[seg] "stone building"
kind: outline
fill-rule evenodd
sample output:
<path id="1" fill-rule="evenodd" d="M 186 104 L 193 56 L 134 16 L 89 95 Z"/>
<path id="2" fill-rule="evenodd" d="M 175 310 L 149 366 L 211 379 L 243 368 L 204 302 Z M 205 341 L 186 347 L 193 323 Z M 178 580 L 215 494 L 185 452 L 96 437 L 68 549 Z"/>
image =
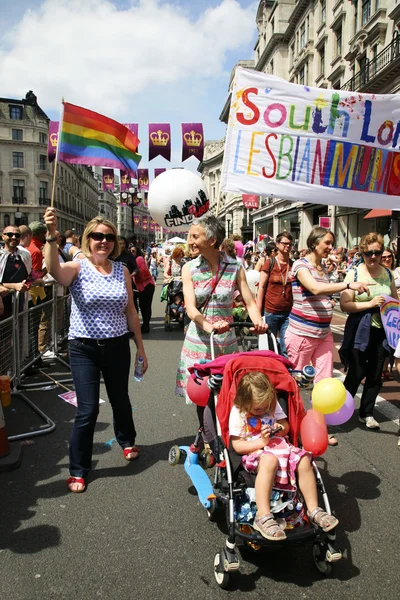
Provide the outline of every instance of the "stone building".
<path id="1" fill-rule="evenodd" d="M 29 91 L 23 100 L 0 98 L 0 228 L 10 224 L 19 225 L 42 219 L 45 207 L 50 205 L 52 189 L 54 163 L 49 164 L 47 151 L 49 118 L 37 103 L 36 95 Z M 74 229 L 79 235 L 83 230 L 86 222 L 98 214 L 98 195 L 97 184 L 90 169 L 86 167 L 59 163 L 57 174 L 54 204 L 58 211 L 59 230 Z"/>
<path id="2" fill-rule="evenodd" d="M 375 93 L 398 93 L 400 88 L 400 4 L 397 0 L 260 0 L 256 17 L 258 34 L 253 61 L 241 61 L 239 65 L 281 77 L 291 82 L 316 87 Z M 397 234 L 397 219 L 392 219 L 391 211 L 380 212 L 340 207 L 289 202 L 283 198 L 269 198 L 267 189 L 266 195 L 260 199 L 259 208 L 251 212 L 252 232 L 250 236 L 239 199 L 236 200 L 232 220 L 237 230 L 241 227 L 245 238 L 254 237 L 259 234 L 266 234 L 274 238 L 282 228 L 290 229 L 300 248 L 304 247 L 306 239 L 313 225 L 318 225 L 320 217 L 331 217 L 331 228 L 335 231 L 338 245 L 349 247 L 358 242 L 361 236 L 375 228 L 386 235 L 386 242 Z M 223 157 L 223 140 L 220 140 L 221 151 L 206 159 L 199 169 L 204 178 L 209 172 L 214 179 L 208 183 L 218 189 Z M 219 118 L 224 122 L 228 120 L 230 101 L 230 93 Z M 220 215 L 226 217 L 221 203 Z"/>

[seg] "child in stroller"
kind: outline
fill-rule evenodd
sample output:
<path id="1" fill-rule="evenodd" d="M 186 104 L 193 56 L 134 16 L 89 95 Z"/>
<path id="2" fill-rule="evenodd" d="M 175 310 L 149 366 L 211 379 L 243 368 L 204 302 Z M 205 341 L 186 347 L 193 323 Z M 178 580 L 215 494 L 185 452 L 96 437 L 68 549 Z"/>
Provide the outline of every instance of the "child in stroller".
<path id="1" fill-rule="evenodd" d="M 183 286 L 181 277 L 170 280 L 168 284 L 167 299 L 167 303 L 165 315 L 165 330 L 168 331 L 171 327 L 171 323 L 175 322 L 179 323 L 179 326 L 183 328 L 184 324 L 184 319 L 185 313 L 183 293 Z"/>
<path id="2" fill-rule="evenodd" d="M 310 453 L 291 444 L 285 438 L 289 430 L 289 425 L 285 414 L 277 401 L 276 391 L 265 373 L 255 371 L 245 374 L 240 381 L 229 419 L 229 431 L 233 448 L 237 454 L 242 455 L 242 464 L 247 472 L 256 474 L 255 487 L 255 498 L 257 506 L 257 513 L 252 526 L 267 540 L 276 541 L 286 539 L 286 533 L 275 519 L 270 506 L 270 499 L 274 483 L 285 489 L 296 490 L 296 480 L 295 471 L 297 471 L 298 484 L 308 509 L 308 518 L 314 524 L 320 527 L 326 533 L 338 525 L 338 520 L 318 506 L 318 501 L 316 480 L 312 469 Z M 287 526 L 284 520 L 283 527 Z"/>

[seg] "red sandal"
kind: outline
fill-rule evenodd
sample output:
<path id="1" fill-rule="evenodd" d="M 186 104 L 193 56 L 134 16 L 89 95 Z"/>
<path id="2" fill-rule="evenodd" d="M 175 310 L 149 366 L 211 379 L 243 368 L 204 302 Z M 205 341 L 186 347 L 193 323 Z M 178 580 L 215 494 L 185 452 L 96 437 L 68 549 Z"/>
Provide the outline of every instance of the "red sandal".
<path id="1" fill-rule="evenodd" d="M 84 478 L 70 476 L 67 480 L 67 485 L 70 492 L 75 493 L 81 493 L 85 491 L 86 489 L 86 484 Z M 83 488 L 78 490 L 71 489 L 71 485 L 76 483 L 80 484 L 84 487 Z"/>
<path id="2" fill-rule="evenodd" d="M 135 460 L 139 457 L 140 453 L 140 449 L 138 447 L 134 446 L 133 447 L 125 448 L 123 450 L 124 456 L 126 460 L 131 461 Z M 136 453 L 136 456 L 129 458 L 128 457 L 129 453 L 130 455 L 132 453 Z"/>

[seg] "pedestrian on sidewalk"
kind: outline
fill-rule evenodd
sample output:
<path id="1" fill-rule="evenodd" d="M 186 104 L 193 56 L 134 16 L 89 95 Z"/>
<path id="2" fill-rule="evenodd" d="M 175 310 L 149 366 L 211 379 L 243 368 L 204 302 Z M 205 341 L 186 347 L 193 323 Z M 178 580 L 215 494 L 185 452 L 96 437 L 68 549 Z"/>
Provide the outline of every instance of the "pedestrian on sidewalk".
<path id="1" fill-rule="evenodd" d="M 146 263 L 146 260 L 141 256 L 136 257 L 136 263 L 137 269 L 132 278 L 134 283 L 134 302 L 137 313 L 140 310 L 142 318 L 142 323 L 141 330 L 142 334 L 150 332 L 150 322 L 152 314 L 152 302 L 155 289 L 155 282 Z"/>
<path id="2" fill-rule="evenodd" d="M 376 400 L 382 385 L 382 374 L 387 353 L 384 346 L 384 342 L 386 338 L 380 314 L 380 307 L 385 301 L 384 294 L 397 298 L 397 292 L 392 272 L 381 263 L 382 256 L 384 249 L 384 240 L 380 234 L 373 232 L 362 237 L 359 246 L 362 257 L 362 263 L 350 269 L 345 278 L 347 289 L 342 292 L 340 302 L 342 311 L 348 313 L 340 355 L 343 363 L 349 368 L 344 383 L 346 388 L 353 397 L 356 393 L 361 382 L 365 377 L 359 412 L 359 421 L 363 423 L 370 429 L 380 429 L 379 423 L 375 420 L 373 413 Z M 354 282 L 361 282 L 370 286 L 369 293 L 354 294 Z"/>
<path id="3" fill-rule="evenodd" d="M 45 256 L 47 269 L 59 284 L 70 287 L 72 302 L 69 335 L 70 365 L 77 397 L 77 410 L 70 443 L 70 476 L 67 481 L 70 492 L 83 492 L 86 488 L 86 480 L 91 467 L 94 431 L 99 410 L 100 374 L 102 373 L 113 413 L 115 436 L 127 460 L 133 460 L 139 457 L 139 450 L 135 445 L 136 434 L 128 391 L 130 363 L 129 331 L 134 332 L 137 349 L 136 359 L 143 358 L 145 372 L 147 368 L 147 358 L 144 350 L 138 317 L 133 302 L 131 280 L 128 270 L 122 263 L 112 261 L 120 252 L 117 230 L 111 222 L 100 217 L 93 218 L 85 229 L 82 240 L 82 250 L 88 260 L 59 263 L 56 232 L 57 222 L 55 208 L 47 208 L 44 217 L 48 233 L 46 237 Z"/>
<path id="4" fill-rule="evenodd" d="M 333 376 L 333 356 L 334 342 L 330 327 L 333 309 L 331 296 L 348 288 L 359 293 L 368 292 L 370 284 L 362 282 L 340 283 L 330 283 L 327 271 L 322 265 L 322 261 L 328 257 L 332 250 L 335 238 L 333 232 L 328 229 L 320 227 L 314 227 L 307 239 L 307 256 L 294 262 L 292 270 L 292 282 L 293 304 L 285 339 L 289 359 L 294 363 L 296 369 L 302 370 L 307 364 L 312 364 L 316 370 L 315 383 L 322 379 Z M 329 439 L 329 445 L 337 445 L 337 440 L 332 435 Z"/>

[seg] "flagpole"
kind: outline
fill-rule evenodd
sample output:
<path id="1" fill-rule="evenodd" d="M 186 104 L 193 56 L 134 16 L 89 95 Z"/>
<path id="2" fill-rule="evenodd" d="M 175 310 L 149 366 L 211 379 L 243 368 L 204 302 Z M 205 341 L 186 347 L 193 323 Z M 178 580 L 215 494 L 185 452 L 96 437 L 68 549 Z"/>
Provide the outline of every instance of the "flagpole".
<path id="1" fill-rule="evenodd" d="M 62 106 L 59 124 L 58 136 L 57 141 L 57 146 L 55 160 L 53 175 L 52 190 L 50 207 L 54 207 L 55 196 L 56 186 L 56 181 L 58 162 L 58 158 L 60 143 L 60 133 L 62 129 L 63 120 L 64 112 L 64 98 L 62 98 Z"/>

